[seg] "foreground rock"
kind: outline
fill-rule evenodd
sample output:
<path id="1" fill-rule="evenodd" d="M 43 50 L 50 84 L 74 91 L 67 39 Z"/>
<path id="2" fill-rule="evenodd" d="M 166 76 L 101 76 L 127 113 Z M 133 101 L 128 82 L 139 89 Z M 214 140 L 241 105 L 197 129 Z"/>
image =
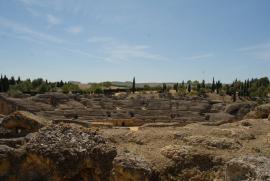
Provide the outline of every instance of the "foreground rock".
<path id="1" fill-rule="evenodd" d="M 108 180 L 109 178 L 113 160 L 116 155 L 116 149 L 108 144 L 107 144 L 106 140 L 92 131 L 88 129 L 70 124 L 60 124 L 58 125 L 51 125 L 43 128 L 29 138 L 29 141 L 19 149 L 13 149 L 5 146 L 4 148 L 0 150 L 0 180 L 99 180 Z"/>
<path id="2" fill-rule="evenodd" d="M 174 161 L 175 165 L 174 164 L 172 174 L 177 175 L 175 179 L 180 180 L 212 180 L 217 177 L 218 171 L 223 162 L 221 158 L 215 156 L 215 155 L 202 151 L 195 149 L 191 146 L 171 145 L 164 147 L 161 152 L 164 156 Z"/>
<path id="3" fill-rule="evenodd" d="M 233 159 L 227 163 L 226 168 L 226 180 L 228 181 L 249 180 L 270 180 L 270 159 L 262 156 L 245 156 Z"/>
<path id="4" fill-rule="evenodd" d="M 16 112 L 15 112 L 10 115 L 3 118 L 1 126 L 6 129 L 11 130 L 16 133 L 20 135 L 25 135 L 29 133 L 38 131 L 41 128 L 49 124 L 50 122 L 44 118 L 37 116 L 29 112 L 23 111 L 18 111 Z"/>
<path id="5" fill-rule="evenodd" d="M 126 153 L 116 157 L 113 164 L 114 164 L 112 174 L 112 180 L 118 181 L 119 180 L 124 180 L 135 181 L 139 180 L 142 181 L 155 180 L 156 176 L 151 167 L 141 156 L 129 154 L 130 153 Z"/>

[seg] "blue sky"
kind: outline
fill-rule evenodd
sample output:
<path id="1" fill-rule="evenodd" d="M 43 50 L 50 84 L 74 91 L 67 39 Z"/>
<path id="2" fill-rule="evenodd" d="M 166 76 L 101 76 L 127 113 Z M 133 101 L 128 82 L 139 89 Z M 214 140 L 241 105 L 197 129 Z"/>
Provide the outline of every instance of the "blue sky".
<path id="1" fill-rule="evenodd" d="M 122 81 L 131 80 L 135 75 L 137 82 L 157 82 L 191 80 L 205 80 L 210 82 L 213 76 L 217 79 L 228 82 L 236 78 L 241 79 L 252 77 L 270 76 L 270 0 L 175 0 L 53 0 L 0 0 L 0 72 L 4 74 L 19 76 L 23 78 L 33 78 L 42 77 L 51 81 L 60 80 L 75 80 L 83 82 L 108 81 Z"/>

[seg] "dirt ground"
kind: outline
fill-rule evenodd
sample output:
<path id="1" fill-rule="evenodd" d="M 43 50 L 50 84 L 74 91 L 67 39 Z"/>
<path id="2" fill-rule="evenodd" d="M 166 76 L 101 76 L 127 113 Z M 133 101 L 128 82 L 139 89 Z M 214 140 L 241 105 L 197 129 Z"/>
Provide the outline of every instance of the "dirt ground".
<path id="1" fill-rule="evenodd" d="M 172 147 L 192 147 L 192 150 L 197 150 L 201 153 L 209 154 L 221 159 L 223 164 L 220 165 L 219 170 L 224 170 L 225 166 L 224 164 L 231 159 L 246 155 L 251 155 L 270 156 L 270 122 L 266 119 L 248 119 L 237 122 L 224 124 L 219 126 L 208 126 L 204 123 L 197 123 L 191 124 L 181 127 L 170 126 L 166 127 L 140 127 L 112 128 L 100 129 L 99 131 L 103 136 L 107 138 L 116 146 L 118 154 L 125 153 L 129 153 L 133 155 L 137 155 L 141 157 L 155 169 L 160 173 L 167 169 L 175 162 L 162 153 L 164 149 Z M 224 180 L 224 174 L 220 174 L 221 180 Z"/>

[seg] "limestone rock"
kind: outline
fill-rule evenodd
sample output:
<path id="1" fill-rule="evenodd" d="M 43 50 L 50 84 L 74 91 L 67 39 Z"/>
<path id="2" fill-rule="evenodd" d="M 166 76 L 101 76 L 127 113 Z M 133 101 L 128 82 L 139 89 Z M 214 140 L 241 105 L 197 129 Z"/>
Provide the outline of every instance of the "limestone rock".
<path id="1" fill-rule="evenodd" d="M 223 164 L 223 160 L 221 158 L 207 152 L 194 149 L 192 146 L 170 145 L 165 147 L 161 150 L 161 154 L 166 157 L 174 161 L 175 165 L 171 167 L 170 172 L 165 174 L 170 175 L 170 174 L 175 175 L 173 180 L 197 180 L 201 181 L 206 180 L 214 180 L 217 176 L 215 175 Z"/>
<path id="2" fill-rule="evenodd" d="M 270 159 L 262 156 L 242 156 L 242 157 L 231 159 L 226 165 L 226 181 L 231 181 L 248 180 L 252 181 L 259 180 L 270 180 Z"/>
<path id="3" fill-rule="evenodd" d="M 207 117 L 207 121 L 208 120 L 212 122 L 220 121 L 225 122 L 230 122 L 234 120 L 235 120 L 235 116 L 232 115 L 227 113 L 221 112 L 217 113 L 209 113 Z"/>
<path id="4" fill-rule="evenodd" d="M 235 116 L 239 118 L 242 118 L 243 117 L 255 107 L 257 105 L 253 102 L 242 102 L 238 103 L 233 103 L 226 106 L 225 111 L 225 112 Z"/>
<path id="5" fill-rule="evenodd" d="M 221 149 L 238 149 L 241 147 L 240 143 L 235 140 L 231 138 L 227 138 L 223 137 L 223 138 L 208 136 L 191 136 L 189 137 L 184 137 L 186 138 L 182 139 L 190 144 L 195 145 L 202 145 L 206 147 L 209 147 Z"/>
<path id="6" fill-rule="evenodd" d="M 107 143 L 106 140 L 93 131 L 82 127 L 71 124 L 58 124 L 56 125 L 52 124 L 42 128 L 37 132 L 27 138 L 28 142 L 18 149 L 5 149 L 5 155 L 10 155 L 11 153 L 11 159 L 7 156 L 0 159 L 0 179 L 5 180 L 21 180 L 22 178 L 25 180 L 55 180 L 59 181 L 64 180 L 91 180 L 98 181 L 109 180 L 110 172 L 112 168 L 112 162 L 116 154 L 116 149 Z M 1 170 L 1 166 L 2 162 L 5 166 L 5 171 Z M 0 150 L 0 156 L 3 154 Z M 17 153 L 21 150 L 19 154 Z"/>
<path id="7" fill-rule="evenodd" d="M 220 137 L 225 137 L 233 139 L 248 140 L 250 140 L 255 139 L 255 135 L 249 132 L 247 129 L 243 128 L 222 128 L 224 129 L 219 128 L 215 128 L 210 131 L 210 132 L 212 135 Z M 241 124 L 248 125 L 249 127 L 250 123 L 246 121 L 245 122 L 241 122 Z"/>
<path id="8" fill-rule="evenodd" d="M 112 180 L 118 181 L 119 180 L 123 180 L 136 181 L 138 180 L 143 181 L 147 181 L 154 180 L 155 176 L 155 175 L 152 170 L 150 165 L 145 160 L 145 159 L 140 156 L 131 154 L 129 153 L 125 153 L 116 157 L 113 163 Z"/>
<path id="9" fill-rule="evenodd" d="M 256 106 L 255 112 L 256 110 L 256 116 L 259 118 L 268 118 L 268 117 L 270 113 L 270 104 L 265 104 L 261 105 L 257 107 Z"/>
<path id="10" fill-rule="evenodd" d="M 50 122 L 47 120 L 41 117 L 35 115 L 29 112 L 23 111 L 17 111 L 4 118 L 2 121 L 2 127 L 6 128 L 7 129 L 17 129 L 15 130 L 21 129 L 25 131 L 26 132 L 34 132 L 41 128 L 42 127 L 49 124 Z"/>
<path id="11" fill-rule="evenodd" d="M 206 169 L 206 167 L 210 167 L 213 166 L 208 164 L 213 164 L 213 162 L 217 162 L 217 163 L 221 161 L 213 155 L 210 154 L 206 152 L 200 152 L 191 146 L 170 145 L 169 145 L 169 146 L 164 147 L 161 151 L 162 155 L 171 159 L 176 162 L 177 162 L 185 167 L 194 167 L 198 166 L 201 167 L 205 167 L 202 169 Z"/>

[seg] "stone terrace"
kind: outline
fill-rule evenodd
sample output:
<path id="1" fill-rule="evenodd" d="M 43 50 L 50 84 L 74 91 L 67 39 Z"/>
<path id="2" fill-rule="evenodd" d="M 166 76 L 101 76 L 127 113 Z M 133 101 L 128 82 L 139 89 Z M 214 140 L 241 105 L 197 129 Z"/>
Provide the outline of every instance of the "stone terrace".
<path id="1" fill-rule="evenodd" d="M 205 98 L 195 97 L 184 97 L 170 96 L 162 94 L 137 94 L 139 95 L 126 94 L 115 96 L 93 95 L 86 95 L 82 96 L 78 95 L 68 95 L 57 93 L 48 93 L 46 94 L 38 95 L 31 97 L 16 99 L 1 95 L 3 97 L 7 100 L 9 104 L 16 103 L 15 109 L 29 111 L 52 120 L 65 120 L 69 119 L 74 121 L 95 122 L 114 122 L 114 120 L 122 120 L 125 122 L 136 122 L 140 124 L 152 122 L 193 122 L 204 121 L 207 113 L 211 112 L 212 104 L 210 101 Z M 124 123 L 123 125 L 128 125 Z"/>

